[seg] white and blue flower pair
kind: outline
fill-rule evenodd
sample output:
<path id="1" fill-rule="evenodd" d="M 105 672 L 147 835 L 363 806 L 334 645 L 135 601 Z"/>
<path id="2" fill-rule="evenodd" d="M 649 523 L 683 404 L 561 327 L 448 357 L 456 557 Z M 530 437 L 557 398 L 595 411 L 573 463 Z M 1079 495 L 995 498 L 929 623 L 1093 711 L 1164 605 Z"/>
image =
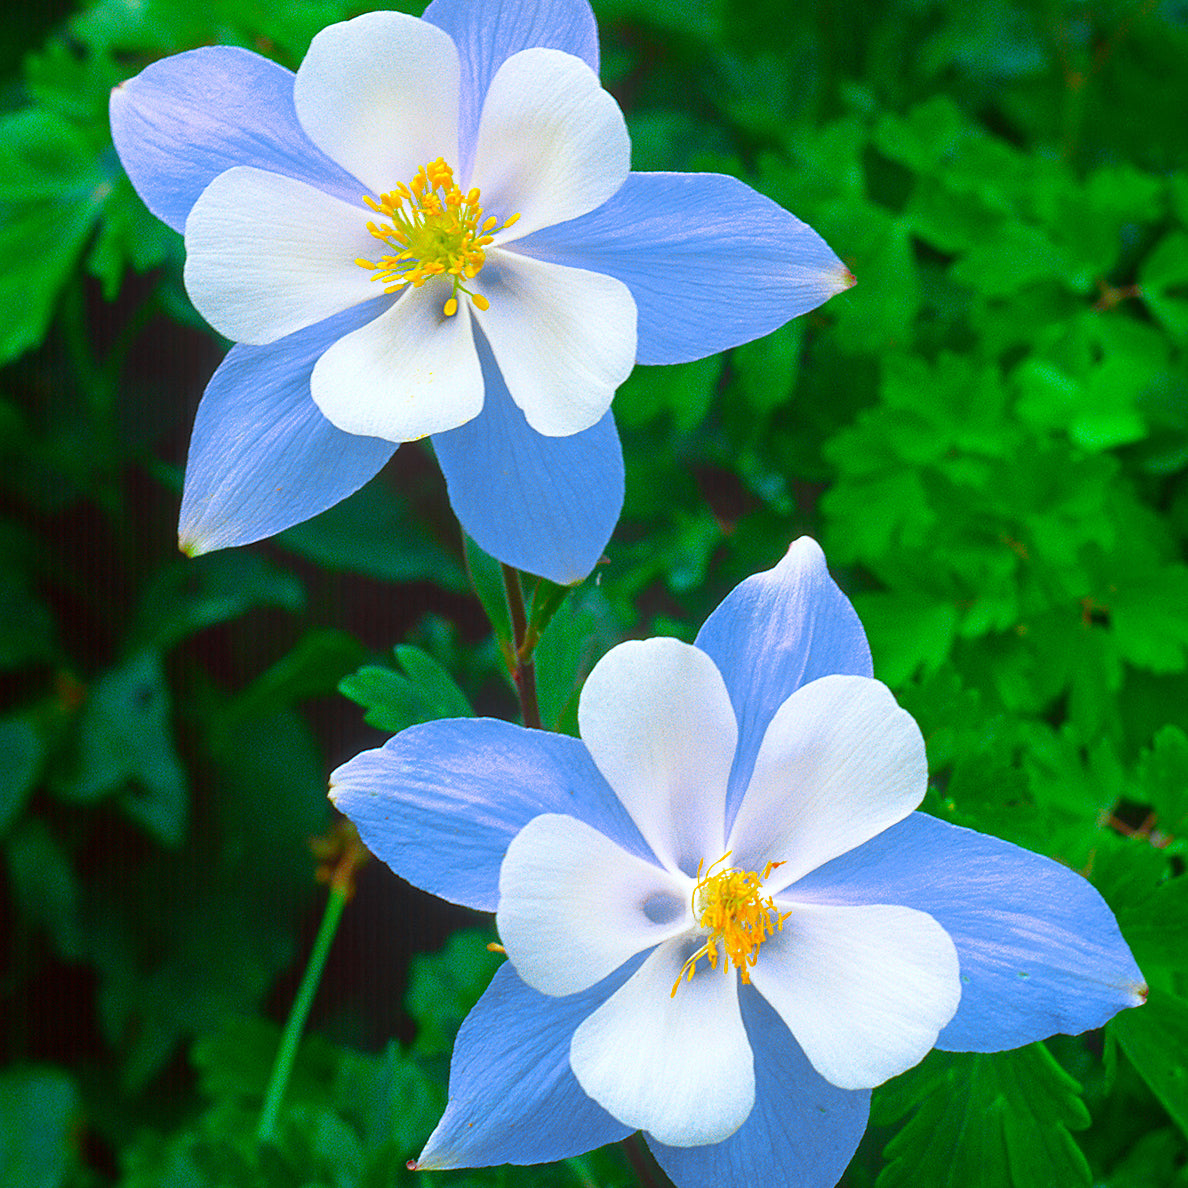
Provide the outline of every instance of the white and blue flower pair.
<path id="1" fill-rule="evenodd" d="M 621 110 L 598 82 L 598 37 L 588 0 L 433 0 L 421 19 L 394 12 L 372 12 L 319 32 L 296 74 L 241 48 L 208 46 L 157 62 L 114 91 L 111 104 L 112 132 L 121 161 L 151 211 L 186 236 L 186 288 L 202 316 L 236 344 L 207 388 L 193 431 L 180 524 L 182 547 L 194 554 L 269 536 L 340 501 L 379 471 L 400 442 L 431 436 L 458 520 L 483 549 L 510 565 L 565 583 L 585 577 L 599 558 L 622 509 L 624 467 L 609 404 L 635 363 L 666 364 L 696 359 L 767 333 L 847 287 L 853 280 L 815 231 L 735 179 L 711 174 L 630 173 L 630 143 Z"/>
<path id="2" fill-rule="evenodd" d="M 994 1051 L 1103 1025 L 1117 1010 L 1142 1004 L 1147 988 L 1106 904 L 1087 881 L 1047 858 L 915 811 L 928 784 L 924 745 L 916 724 L 872 676 L 870 653 L 856 613 L 829 577 L 819 546 L 803 537 L 775 569 L 744 581 L 711 616 L 692 647 L 667 638 L 622 644 L 597 664 L 580 694 L 580 740 L 489 720 L 440 721 L 412 728 L 336 770 L 331 795 L 371 849 L 402 876 L 444 898 L 495 914 L 508 959 L 457 1035 L 447 1110 L 417 1163 L 425 1169 L 562 1159 L 642 1129 L 661 1166 L 679 1187 L 771 1182 L 810 1188 L 835 1184 L 866 1129 L 871 1087 L 917 1063 L 929 1050 Z"/>

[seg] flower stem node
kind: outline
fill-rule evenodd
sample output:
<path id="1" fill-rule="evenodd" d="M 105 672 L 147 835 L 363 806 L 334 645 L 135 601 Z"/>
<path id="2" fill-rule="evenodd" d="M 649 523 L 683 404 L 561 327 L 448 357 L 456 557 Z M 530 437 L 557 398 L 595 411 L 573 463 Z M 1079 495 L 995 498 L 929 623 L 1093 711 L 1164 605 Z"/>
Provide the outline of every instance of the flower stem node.
<path id="1" fill-rule="evenodd" d="M 407 285 L 419 288 L 429 279 L 440 276 L 452 279 L 452 292 L 442 308 L 446 316 L 454 316 L 458 308 L 457 293 L 464 293 L 481 312 L 490 308 L 487 298 L 468 289 L 464 283 L 476 277 L 485 263 L 485 248 L 493 242 L 495 232 L 513 226 L 520 216 L 514 213 L 500 224 L 497 215 L 483 217 L 479 188 L 472 188 L 464 194 L 454 180 L 453 168 L 441 156 L 418 170 L 410 185 L 398 184 L 395 189 L 375 199 L 365 194 L 363 201 L 388 223 L 367 222 L 370 234 L 393 251 L 374 262 L 360 257 L 355 263 L 373 273 L 372 280 L 380 282 L 387 294 L 397 293 Z"/>
<path id="2" fill-rule="evenodd" d="M 791 912 L 779 913 L 771 896 L 762 894 L 763 883 L 782 862 L 768 861 L 760 874 L 723 866 L 732 852 L 728 851 L 702 872 L 703 863 L 698 864 L 697 881 L 691 896 L 693 914 L 700 927 L 708 931 L 706 943 L 686 960 L 669 995 L 674 998 L 682 980 L 691 981 L 698 960 L 705 955 L 712 969 L 717 967 L 719 942 L 745 984 L 750 982 L 749 971 L 756 963 L 760 946 L 773 933 L 780 930 Z"/>

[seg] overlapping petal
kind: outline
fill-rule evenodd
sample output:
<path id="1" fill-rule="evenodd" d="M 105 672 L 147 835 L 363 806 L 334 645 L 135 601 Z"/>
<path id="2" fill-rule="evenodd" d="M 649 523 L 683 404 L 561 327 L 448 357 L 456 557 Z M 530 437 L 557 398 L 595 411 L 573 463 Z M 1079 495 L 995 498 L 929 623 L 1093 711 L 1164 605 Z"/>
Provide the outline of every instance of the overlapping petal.
<path id="1" fill-rule="evenodd" d="M 605 783 L 582 744 L 574 738 L 486 719 L 442 720 L 412 727 L 390 739 L 383 747 L 362 752 L 331 774 L 331 799 L 355 823 L 366 846 L 397 873 L 443 899 L 490 912 L 498 906 L 499 867 L 514 836 L 533 818 L 544 813 L 562 813 L 585 822 L 631 853 L 646 859 L 652 857 L 633 822 Z"/>
<path id="2" fill-rule="evenodd" d="M 792 910 L 782 929 L 767 941 L 751 974 L 752 983 L 780 1015 L 814 1067 L 828 1082 L 844 1089 L 870 1088 L 920 1062 L 956 1011 L 961 991 L 957 952 L 946 931 L 929 915 L 909 908 L 889 905 L 853 906 L 808 905 L 776 899 L 780 911 Z"/>
<path id="3" fill-rule="evenodd" d="M 997 839 L 918 813 L 804 878 L 795 887 L 795 898 L 840 903 L 900 903 L 928 913 L 940 923 L 958 948 L 963 988 L 959 1011 L 940 1036 L 936 1046 L 953 1051 L 993 1051 L 1020 1046 L 1057 1033 L 1075 1034 L 1102 1025 L 1119 1010 L 1139 1005 L 1146 997 L 1145 983 L 1107 905 L 1089 882 L 1057 862 Z"/>
<path id="4" fill-rule="evenodd" d="M 622 849 L 596 829 L 570 816 L 543 814 L 530 821 L 512 840 L 501 867 L 497 924 L 501 940 L 519 976 L 534 989 L 549 995 L 565 995 L 585 990 L 610 974 L 635 954 L 689 930 L 692 924 L 689 901 L 693 883 Z M 650 906 L 658 903 L 665 909 L 656 920 Z"/>
<path id="5" fill-rule="evenodd" d="M 485 402 L 478 417 L 457 429 L 433 437 L 434 450 L 447 483 L 451 505 L 464 530 L 484 551 L 515 567 L 564 585 L 581 580 L 598 562 L 618 520 L 624 497 L 624 466 L 617 432 L 610 413 L 588 430 L 565 438 L 546 438 L 531 429 L 509 395 L 485 340 L 479 335 L 478 348 L 485 386 Z"/>
<path id="6" fill-rule="evenodd" d="M 696 645 L 713 659 L 724 678 L 739 725 L 739 741 L 730 783 L 727 816 L 730 821 L 749 783 L 755 758 L 772 716 L 797 688 L 827 674 L 874 675 L 869 647 L 855 610 L 831 578 L 820 546 L 807 536 L 794 541 L 784 558 L 772 569 L 749 577 L 736 587 L 709 617 L 697 635 Z"/>
<path id="7" fill-rule="evenodd" d="M 834 675 L 823 677 L 799 688 L 776 712 L 764 736 L 749 784 L 727 841 L 733 863 L 744 869 L 761 869 L 769 860 L 783 863 L 765 884 L 769 893 L 776 893 L 819 865 L 854 848 L 904 818 L 920 804 L 927 787 L 927 764 L 923 739 L 913 718 L 899 707 L 887 687 L 868 677 Z"/>
<path id="8" fill-rule="evenodd" d="M 196 201 L 186 222 L 185 287 L 196 308 L 211 325 L 234 341 L 256 345 L 268 344 L 378 295 L 370 273 L 354 261 L 371 253 L 375 242 L 365 229 L 366 211 L 299 181 L 249 166 L 236 166 L 215 178 Z"/>
<path id="9" fill-rule="evenodd" d="M 821 237 L 797 218 L 737 179 L 719 174 L 636 173 L 603 205 L 570 222 L 544 229 L 522 243 L 522 251 L 560 263 L 607 273 L 626 283 L 639 307 L 640 364 L 670 364 L 697 359 L 766 334 L 848 288 L 854 280 Z"/>
<path id="10" fill-rule="evenodd" d="M 569 1048 L 574 1029 L 632 973 L 636 963 L 631 963 L 607 980 L 585 992 L 562 998 L 549 998 L 525 986 L 508 963 L 500 967 L 479 1002 L 463 1022 L 456 1039 L 450 1070 L 450 1095 L 446 1110 L 417 1161 L 421 1170 L 506 1163 L 529 1164 L 566 1158 L 625 1137 L 632 1129 L 613 1118 L 580 1088 L 569 1066 Z"/>
<path id="11" fill-rule="evenodd" d="M 755 1090 L 752 1053 L 738 1006 L 738 978 L 709 975 L 683 982 L 675 997 L 669 993 L 680 972 L 688 946 L 672 940 L 657 947 L 625 984 L 575 1029 L 570 1051 L 571 1067 L 581 1087 L 619 1121 L 646 1131 L 667 1145 L 698 1146 L 722 1141 L 739 1128 L 753 1107 Z"/>
<path id="12" fill-rule="evenodd" d="M 356 307 L 268 346 L 234 346 L 210 381 L 197 412 L 190 443 L 179 527 L 179 546 L 192 555 L 263 539 L 316 515 L 357 490 L 383 467 L 394 452 L 393 443 L 344 433 L 328 422 L 309 398 L 310 375 L 317 359 L 331 342 L 379 314 L 387 298 Z"/>
<path id="13" fill-rule="evenodd" d="M 829 1084 L 815 1071 L 791 1035 L 783 1021 L 753 988 L 740 988 L 740 1008 L 754 1056 L 755 1104 L 743 1125 L 732 1135 L 711 1147 L 668 1147 L 648 1136 L 648 1144 L 664 1172 L 682 1188 L 720 1188 L 724 1185 L 779 1185 L 783 1188 L 819 1188 L 837 1183 L 866 1129 L 870 1098 L 869 1090 L 846 1091 Z"/>
<path id="14" fill-rule="evenodd" d="M 490 309 L 472 314 L 484 331 L 507 388 L 532 430 L 549 437 L 566 436 L 591 428 L 609 409 L 616 389 L 632 371 L 635 352 L 635 306 L 625 285 L 606 275 L 542 263 L 509 251 L 496 253 L 471 286 L 490 300 Z"/>
<path id="15" fill-rule="evenodd" d="M 483 407 L 484 384 L 467 308 L 450 317 L 443 314 L 443 300 L 450 288 L 431 281 L 421 290 L 407 291 L 380 317 L 339 339 L 319 360 L 311 376 L 311 397 L 326 417 L 344 431 L 401 442 L 452 429 L 475 418 Z"/>
<path id="16" fill-rule="evenodd" d="M 112 134 L 120 160 L 136 189 L 153 214 L 181 233 L 194 202 L 215 177 L 235 165 L 252 166 L 300 180 L 344 201 L 358 201 L 359 184 L 313 144 L 298 121 L 293 101 L 294 73 L 265 58 L 239 47 L 209 46 L 158 60 L 113 90 L 109 106 Z"/>
<path id="17" fill-rule="evenodd" d="M 600 659 L 581 690 L 578 715 L 581 738 L 597 766 L 662 863 L 671 870 L 694 874 L 700 861 L 711 855 L 710 862 L 723 851 L 723 818 L 726 787 L 737 733 L 725 686 L 712 661 L 698 649 L 674 639 L 660 638 L 623 643 Z"/>
<path id="18" fill-rule="evenodd" d="M 298 118 L 311 140 L 376 196 L 410 181 L 418 169 L 440 156 L 456 166 L 459 95 L 459 64 L 456 46 L 448 34 L 429 22 L 399 12 L 375 11 L 327 27 L 315 36 L 294 80 L 294 101 Z"/>
<path id="19" fill-rule="evenodd" d="M 461 101 L 459 116 L 460 175 L 468 178 L 482 104 L 493 76 L 507 58 L 531 47 L 549 47 L 580 57 L 597 73 L 599 66 L 598 38 L 594 15 L 586 0 L 433 0 L 423 13 L 423 19 L 437 25 L 452 36 L 460 59 Z"/>
<path id="20" fill-rule="evenodd" d="M 523 237 L 536 230 L 580 216 L 603 204 L 622 186 L 630 170 L 630 142 L 624 118 L 615 100 L 602 88 L 597 74 L 582 60 L 558 50 L 540 47 L 523 50 L 503 63 L 493 77 L 483 105 L 470 181 L 482 191 L 484 208 L 502 221 L 514 213 L 520 216 L 513 228 L 495 235 L 497 244 Z"/>

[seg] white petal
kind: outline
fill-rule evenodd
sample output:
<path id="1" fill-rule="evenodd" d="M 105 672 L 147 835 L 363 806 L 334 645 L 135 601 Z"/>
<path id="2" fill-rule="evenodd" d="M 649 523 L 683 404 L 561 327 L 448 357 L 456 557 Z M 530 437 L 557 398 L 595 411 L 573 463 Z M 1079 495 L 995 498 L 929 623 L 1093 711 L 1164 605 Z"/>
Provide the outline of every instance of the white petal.
<path id="1" fill-rule="evenodd" d="M 840 1089 L 870 1088 L 918 1063 L 933 1046 L 940 1031 L 955 1014 L 960 996 L 959 962 L 954 944 L 942 927 L 928 914 L 901 906 L 828 906 L 776 902 L 781 912 L 791 909 L 792 914 L 761 949 L 751 975 L 752 983 L 779 1013 L 817 1071 Z"/>
<path id="2" fill-rule="evenodd" d="M 578 715 L 580 734 L 596 765 L 630 814 L 658 859 L 670 869 L 695 873 L 699 859 L 710 863 L 722 855 L 725 795 L 737 737 L 737 727 L 723 679 L 706 653 L 674 639 L 657 638 L 620 644 L 600 659 L 581 690 Z"/>
<path id="3" fill-rule="evenodd" d="M 586 989 L 615 970 L 634 954 L 689 930 L 693 926 L 691 906 L 692 880 L 671 874 L 627 852 L 592 827 L 570 816 L 546 814 L 534 818 L 513 838 L 500 869 L 497 927 L 509 958 L 523 982 L 543 993 L 559 997 Z"/>
<path id="4" fill-rule="evenodd" d="M 575 218 L 602 205 L 621 187 L 630 170 L 630 142 L 623 115 L 614 99 L 601 87 L 597 75 L 583 60 L 555 49 L 531 48 L 509 57 L 496 72 L 484 101 L 470 182 L 481 189 L 483 210 L 502 221 L 515 213 L 521 218 L 499 242 L 528 235 L 536 230 Z"/>
<path id="5" fill-rule="evenodd" d="M 774 714 L 761 743 L 752 777 L 729 836 L 733 865 L 756 870 L 769 860 L 786 863 L 767 880 L 768 891 L 777 891 L 827 861 L 858 846 L 907 816 L 922 801 L 928 780 L 924 743 L 914 720 L 897 705 L 888 689 L 870 677 L 832 675 L 815 680 L 795 691 Z"/>
<path id="6" fill-rule="evenodd" d="M 441 156 L 453 167 L 458 167 L 459 58 L 453 41 L 444 31 L 423 20 L 397 12 L 379 11 L 331 25 L 316 35 L 295 77 L 294 100 L 299 122 L 316 145 L 356 177 L 373 195 L 392 190 L 398 182 L 408 183 L 419 167 Z"/>
<path id="7" fill-rule="evenodd" d="M 446 317 L 441 310 L 450 286 L 431 281 L 420 289 L 407 291 L 387 312 L 333 344 L 318 361 L 310 378 L 313 400 L 331 423 L 347 432 L 401 443 L 457 427 L 474 418 L 482 410 L 484 386 L 467 310 L 461 306 L 454 317 Z"/>
<path id="8" fill-rule="evenodd" d="M 660 946 L 616 993 L 575 1030 L 570 1050 L 570 1065 L 582 1089 L 621 1123 L 644 1130 L 665 1145 L 687 1147 L 720 1142 L 739 1128 L 753 1108 L 755 1089 L 753 1057 L 738 1005 L 738 978 L 731 966 L 729 972 L 703 970 L 670 995 L 689 946 L 674 940 Z"/>
<path id="9" fill-rule="evenodd" d="M 621 281 L 604 274 L 538 261 L 511 251 L 490 251 L 486 265 L 470 287 L 490 300 L 489 311 L 473 311 L 488 340 L 512 397 L 533 429 L 545 436 L 569 436 L 589 428 L 604 416 L 618 387 L 633 369 L 636 351 L 636 306 L 629 290 Z"/>
<path id="10" fill-rule="evenodd" d="M 267 344 L 381 293 L 368 272 L 354 262 L 358 257 L 370 257 L 376 242 L 365 228 L 370 215 L 362 204 L 357 208 L 302 182 L 249 166 L 236 166 L 217 176 L 198 198 L 186 221 L 185 285 L 196 308 L 216 330 L 235 341 L 258 345 Z"/>

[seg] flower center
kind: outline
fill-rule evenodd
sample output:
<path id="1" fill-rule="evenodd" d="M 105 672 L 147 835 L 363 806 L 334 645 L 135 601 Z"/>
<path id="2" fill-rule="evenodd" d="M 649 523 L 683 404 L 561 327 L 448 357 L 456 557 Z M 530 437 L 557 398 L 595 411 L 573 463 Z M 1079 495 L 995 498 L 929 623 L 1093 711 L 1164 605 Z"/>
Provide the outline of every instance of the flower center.
<path id="1" fill-rule="evenodd" d="M 447 316 L 454 316 L 458 307 L 457 295 L 461 292 L 480 310 L 489 309 L 488 299 L 467 289 L 465 283 L 475 277 L 483 267 L 486 247 L 491 243 L 499 221 L 496 215 L 483 218 L 479 189 L 473 187 L 464 195 L 454 181 L 452 168 L 440 157 L 419 169 L 409 187 L 400 182 L 394 191 L 380 195 L 378 201 L 365 194 L 364 202 L 388 222 L 367 222 L 368 232 L 393 251 L 374 262 L 360 257 L 354 262 L 373 273 L 372 280 L 382 284 L 386 293 L 395 293 L 408 285 L 418 288 L 433 277 L 441 276 L 452 279 L 452 293 L 442 309 Z M 499 229 L 510 227 L 521 217 L 516 213 L 505 220 Z"/>
<path id="2" fill-rule="evenodd" d="M 696 885 L 691 898 L 693 913 L 700 927 L 708 932 L 706 943 L 685 961 L 671 992 L 674 998 L 682 980 L 691 981 L 698 960 L 705 955 L 712 969 L 717 967 L 719 943 L 745 983 L 749 983 L 749 969 L 756 964 L 759 947 L 771 935 L 780 929 L 791 912 L 779 913 L 771 896 L 762 895 L 762 883 L 782 862 L 768 862 L 760 874 L 722 866 L 732 853 L 728 851 L 703 873 L 699 862 Z"/>

